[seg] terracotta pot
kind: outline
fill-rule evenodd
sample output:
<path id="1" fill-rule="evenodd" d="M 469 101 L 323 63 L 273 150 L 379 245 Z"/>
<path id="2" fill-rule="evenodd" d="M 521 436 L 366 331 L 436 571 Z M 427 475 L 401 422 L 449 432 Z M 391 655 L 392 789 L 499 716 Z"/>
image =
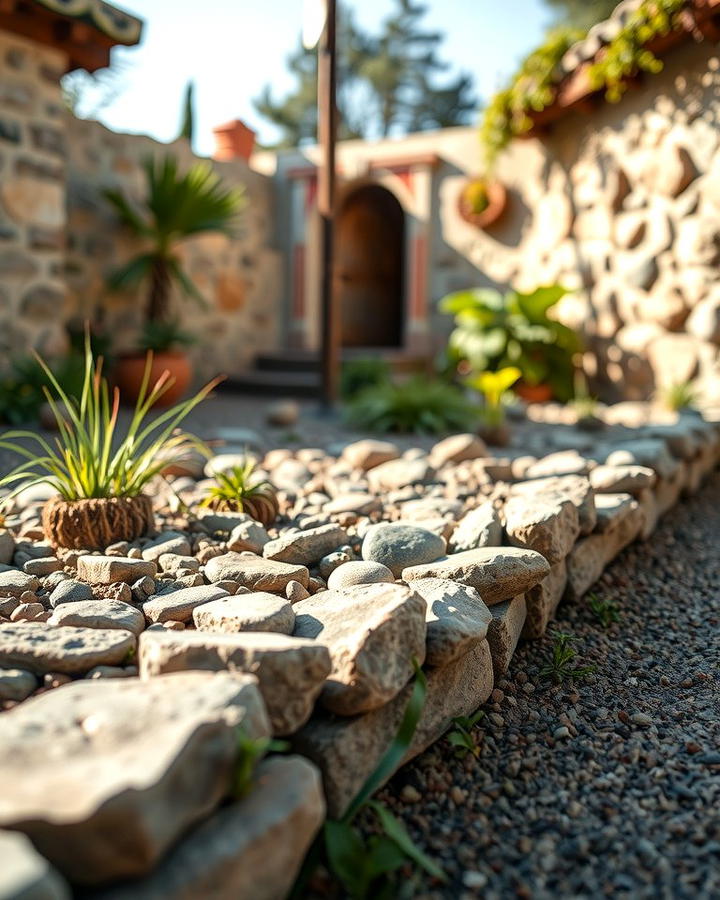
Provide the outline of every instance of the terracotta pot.
<path id="1" fill-rule="evenodd" d="M 42 514 L 42 525 L 46 537 L 54 547 L 74 549 L 103 550 L 116 541 L 132 541 L 154 529 L 155 522 L 150 498 L 144 495 L 122 498 L 97 498 L 67 501 L 59 496 L 52 498 L 45 504 Z"/>
<path id="2" fill-rule="evenodd" d="M 496 425 L 481 425 L 478 430 L 478 434 L 488 445 L 498 447 L 504 447 L 509 445 L 512 436 L 510 427 L 506 422 Z"/>
<path id="3" fill-rule="evenodd" d="M 484 229 L 495 223 L 503 214 L 507 206 L 508 197 L 506 188 L 498 181 L 489 181 L 486 187 L 488 206 L 480 213 L 473 212 L 465 197 L 465 185 L 458 196 L 458 210 L 461 217 L 469 223 L 480 229 Z"/>
<path id="4" fill-rule="evenodd" d="M 168 407 L 178 402 L 185 394 L 192 380 L 192 369 L 188 356 L 181 351 L 157 352 L 153 356 L 150 380 L 150 387 L 168 370 L 174 382 L 155 405 L 157 407 Z M 119 357 L 114 368 L 114 381 L 120 391 L 122 402 L 133 406 L 139 395 L 146 364 L 146 354 L 126 354 Z"/>
<path id="5" fill-rule="evenodd" d="M 514 385 L 513 390 L 519 397 L 529 403 L 545 403 L 553 400 L 553 391 L 551 386 L 546 383 L 542 383 L 535 385 L 531 385 L 525 382 L 521 381 Z"/>

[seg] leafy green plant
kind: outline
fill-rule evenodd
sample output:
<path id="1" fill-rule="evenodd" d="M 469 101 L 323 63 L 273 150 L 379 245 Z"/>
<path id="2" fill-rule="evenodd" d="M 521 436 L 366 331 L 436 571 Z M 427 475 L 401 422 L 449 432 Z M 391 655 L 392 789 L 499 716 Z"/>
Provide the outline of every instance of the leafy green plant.
<path id="1" fill-rule="evenodd" d="M 278 515 L 278 504 L 274 487 L 267 479 L 258 478 L 255 473 L 256 464 L 253 460 L 246 457 L 243 463 L 236 465 L 226 471 L 219 471 L 214 474 L 216 483 L 210 487 L 199 505 L 217 510 L 244 512 L 264 524 L 270 524 Z"/>
<path id="2" fill-rule="evenodd" d="M 512 366 L 503 368 L 495 372 L 482 372 L 466 380 L 468 386 L 480 392 L 483 396 L 482 418 L 484 423 L 492 428 L 502 425 L 505 420 L 505 409 L 504 405 L 507 394 L 520 377 L 521 373 L 517 367 Z"/>
<path id="3" fill-rule="evenodd" d="M 445 881 L 445 876 L 441 869 L 415 845 L 403 824 L 382 804 L 372 799 L 373 795 L 396 770 L 408 752 L 424 706 L 427 689 L 426 678 L 415 660 L 415 678 L 411 694 L 398 730 L 393 741 L 340 820 L 328 820 L 308 855 L 291 896 L 295 900 L 303 899 L 308 880 L 319 863 L 324 863 L 340 882 L 353 900 L 369 898 L 398 896 L 392 888 L 391 875 L 410 860 L 433 877 Z M 375 816 L 381 832 L 364 840 L 352 823 L 364 808 Z"/>
<path id="4" fill-rule="evenodd" d="M 146 322 L 141 333 L 138 343 L 140 349 L 146 352 L 152 351 L 156 353 L 167 353 L 184 346 L 189 346 L 195 343 L 195 337 L 187 332 L 183 331 L 178 322 L 158 320 Z"/>
<path id="5" fill-rule="evenodd" d="M 153 405 L 171 386 L 172 380 L 166 371 L 151 388 L 150 379 L 151 356 L 148 357 L 141 392 L 125 434 L 119 434 L 118 419 L 120 401 L 117 389 L 111 392 L 102 372 L 102 360 L 95 361 L 88 341 L 86 346 L 84 377 L 79 398 L 70 397 L 45 362 L 37 358 L 50 383 L 51 389 L 45 388 L 45 394 L 55 418 L 59 435 L 52 444 L 33 431 L 11 431 L 2 436 L 0 446 L 20 456 L 25 461 L 0 480 L 0 486 L 16 485 L 9 497 L 30 485 L 48 484 L 67 501 L 92 498 L 131 497 L 139 495 L 151 479 L 174 461 L 182 459 L 190 450 L 204 447 L 198 439 L 180 430 L 179 425 L 196 406 L 212 391 L 220 379 L 215 379 L 190 398 L 148 421 L 148 413 Z M 32 449 L 18 441 L 29 441 Z"/>
<path id="6" fill-rule="evenodd" d="M 606 99 L 611 102 L 618 102 L 626 91 L 628 79 L 640 72 L 659 73 L 664 65 L 647 47 L 650 42 L 669 33 L 673 28 L 681 11 L 687 6 L 687 0 L 645 0 L 634 11 L 630 12 L 622 26 L 589 69 L 588 76 L 591 86 L 596 90 L 604 90 Z"/>
<path id="7" fill-rule="evenodd" d="M 601 600 L 592 592 L 589 596 L 589 604 L 592 611 L 604 628 L 609 628 L 612 624 L 620 621 L 620 610 L 618 605 L 615 601 L 609 600 Z"/>
<path id="8" fill-rule="evenodd" d="M 575 679 L 582 680 L 595 671 L 595 666 L 575 666 L 577 652 L 571 645 L 574 640 L 573 636 L 568 633 L 560 631 L 552 631 L 554 641 L 550 655 L 540 670 L 541 677 L 551 680 L 557 684 L 567 679 Z"/>
<path id="9" fill-rule="evenodd" d="M 236 219 L 245 204 L 244 192 L 237 189 L 226 189 L 210 166 L 204 163 L 195 164 L 181 176 L 176 158 L 168 154 L 164 159 L 148 159 L 144 164 L 146 180 L 146 194 L 139 211 L 120 191 L 110 190 L 104 193 L 125 226 L 148 248 L 111 273 L 109 284 L 113 290 L 127 290 L 149 280 L 149 289 L 145 314 L 146 321 L 167 320 L 172 284 L 177 284 L 185 294 L 201 303 L 205 302 L 202 295 L 184 270 L 178 251 L 179 243 L 193 235 L 212 232 L 231 234 Z"/>
<path id="10" fill-rule="evenodd" d="M 440 380 L 418 375 L 398 383 L 386 382 L 365 389 L 348 405 L 347 414 L 349 421 L 357 427 L 379 432 L 440 433 L 455 430 L 467 430 L 477 418 L 477 410 L 457 387 Z"/>
<path id="11" fill-rule="evenodd" d="M 574 28 L 555 28 L 548 32 L 542 44 L 526 56 L 505 87 L 491 98 L 484 110 L 480 130 L 481 145 L 487 168 L 491 169 L 500 153 L 513 138 L 528 133 L 533 127 L 533 114 L 540 113 L 554 102 L 559 81 L 559 62 L 571 46 L 586 36 L 586 30 Z M 623 24 L 588 69 L 589 86 L 594 90 L 603 91 L 608 102 L 616 102 L 622 97 L 629 79 L 642 71 L 653 73 L 662 70 L 662 63 L 647 47 L 654 39 L 665 35 L 676 25 L 679 15 L 687 4 L 686 0 L 645 0 L 627 16 Z"/>
<path id="12" fill-rule="evenodd" d="M 498 156 L 514 137 L 527 133 L 533 126 L 532 113 L 541 111 L 552 103 L 555 96 L 555 77 L 559 62 L 570 47 L 585 35 L 584 31 L 572 28 L 556 28 L 547 33 L 544 43 L 527 55 L 505 88 L 497 92 L 490 100 L 484 110 L 480 128 L 480 139 L 486 168 L 491 170 Z"/>
<path id="13" fill-rule="evenodd" d="M 549 312 L 568 291 L 558 285 L 538 287 L 531 294 L 510 290 L 503 294 L 496 290 L 476 288 L 448 295 L 440 301 L 440 311 L 455 316 L 455 327 L 449 338 L 448 348 L 457 363 L 463 363 L 475 374 L 512 367 L 518 368 L 524 382 L 530 385 L 550 384 L 556 397 L 565 401 L 573 395 L 574 355 L 582 346 L 575 332 L 549 316 Z"/>
<path id="14" fill-rule="evenodd" d="M 448 741 L 455 749 L 455 757 L 462 758 L 469 753 L 476 757 L 479 755 L 480 749 L 475 739 L 473 732 L 474 728 L 484 716 L 484 710 L 479 710 L 469 717 L 464 716 L 452 718 L 453 727 L 447 732 L 445 736 Z"/>
<path id="15" fill-rule="evenodd" d="M 237 731 L 237 757 L 233 777 L 232 793 L 235 798 L 240 799 L 248 793 L 252 786 L 255 769 L 259 761 L 269 752 L 283 753 L 290 749 L 290 743 L 267 737 L 255 738 L 250 737 L 241 725 Z"/>
<path id="16" fill-rule="evenodd" d="M 696 407 L 699 399 L 699 392 L 694 384 L 688 380 L 683 382 L 675 382 L 662 389 L 658 394 L 660 402 L 666 409 L 677 412 Z"/>
<path id="17" fill-rule="evenodd" d="M 364 389 L 388 382 L 390 378 L 390 369 L 388 363 L 380 358 L 369 357 L 346 361 L 342 364 L 340 380 L 340 392 L 343 399 L 347 401 L 352 399 Z"/>

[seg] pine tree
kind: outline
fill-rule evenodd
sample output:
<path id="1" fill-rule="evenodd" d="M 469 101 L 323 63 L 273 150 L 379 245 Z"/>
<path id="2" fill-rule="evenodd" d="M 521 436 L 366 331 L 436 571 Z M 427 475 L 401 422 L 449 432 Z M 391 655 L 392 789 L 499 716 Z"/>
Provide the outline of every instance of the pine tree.
<path id="1" fill-rule="evenodd" d="M 554 10 L 556 23 L 570 27 L 587 28 L 609 17 L 619 0 L 545 0 L 546 4 Z"/>
<path id="2" fill-rule="evenodd" d="M 438 77 L 449 67 L 438 58 L 438 50 L 443 38 L 442 33 L 423 30 L 420 21 L 427 11 L 425 6 L 412 0 L 395 0 L 395 9 L 382 25 L 378 34 L 370 34 L 359 28 L 349 8 L 342 6 L 339 11 L 338 56 L 338 132 L 341 139 L 353 137 L 372 138 L 467 123 L 477 107 L 471 77 L 463 72 L 446 83 L 438 83 Z M 255 103 L 257 111 L 280 129 L 282 137 L 276 146 L 291 147 L 315 141 L 317 123 L 316 102 L 317 54 L 298 45 L 298 49 L 288 58 L 288 68 L 298 81 L 295 90 L 280 100 L 274 99 L 270 86 L 266 87 Z"/>

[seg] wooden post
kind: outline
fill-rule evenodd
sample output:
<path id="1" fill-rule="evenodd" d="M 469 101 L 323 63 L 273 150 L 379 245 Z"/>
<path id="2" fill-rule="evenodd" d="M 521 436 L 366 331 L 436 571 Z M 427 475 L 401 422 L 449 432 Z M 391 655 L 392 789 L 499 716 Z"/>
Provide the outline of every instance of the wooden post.
<path id="1" fill-rule="evenodd" d="M 322 322 L 321 347 L 322 404 L 327 410 L 332 409 L 337 402 L 340 364 L 340 311 L 333 299 L 333 220 L 335 200 L 335 152 L 337 123 L 336 100 L 336 31 L 337 13 L 336 0 L 327 0 L 327 13 L 325 26 L 318 51 L 318 141 L 321 153 L 321 162 L 318 173 L 318 208 L 321 219 L 321 315 Z"/>

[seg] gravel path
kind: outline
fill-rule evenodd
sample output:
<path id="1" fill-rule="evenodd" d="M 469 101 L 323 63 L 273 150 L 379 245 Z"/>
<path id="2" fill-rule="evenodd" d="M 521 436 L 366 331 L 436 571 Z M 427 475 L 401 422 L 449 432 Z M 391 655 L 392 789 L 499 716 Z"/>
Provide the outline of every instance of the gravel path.
<path id="1" fill-rule="evenodd" d="M 618 603 L 620 621 L 605 628 L 586 603 L 562 605 L 555 627 L 574 634 L 578 665 L 596 665 L 590 680 L 553 686 L 538 675 L 554 641 L 551 637 L 519 647 L 506 680 L 498 685 L 477 731 L 480 755 L 457 759 L 445 740 L 400 771 L 380 796 L 403 820 L 419 845 L 442 865 L 449 878 L 447 885 L 406 879 L 397 895 L 428 898 L 548 898 L 553 897 L 720 898 L 720 475 L 716 474 L 697 497 L 669 515 L 648 543 L 632 545 L 614 563 L 595 588 L 596 597 Z"/>

